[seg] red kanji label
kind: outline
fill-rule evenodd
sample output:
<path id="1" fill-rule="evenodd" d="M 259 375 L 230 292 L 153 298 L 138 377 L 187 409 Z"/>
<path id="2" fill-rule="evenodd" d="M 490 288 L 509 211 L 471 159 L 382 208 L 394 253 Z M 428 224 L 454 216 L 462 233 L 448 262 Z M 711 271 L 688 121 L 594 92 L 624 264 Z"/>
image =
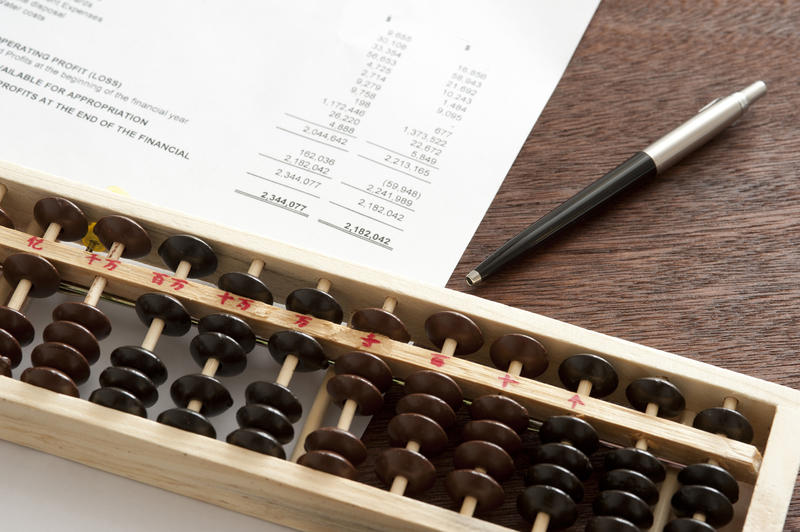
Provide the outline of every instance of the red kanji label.
<path id="1" fill-rule="evenodd" d="M 170 287 L 177 291 L 185 287 L 188 282 L 186 279 L 181 279 L 172 277 L 172 282 L 170 286 Z"/>
<path id="2" fill-rule="evenodd" d="M 311 317 L 299 314 L 296 314 L 297 320 L 293 323 L 296 325 L 301 328 L 307 326 L 312 321 Z"/>
<path id="3" fill-rule="evenodd" d="M 430 363 L 438 367 L 442 367 L 445 363 L 447 357 L 446 356 L 441 354 L 442 353 L 433 353 L 431 358 Z"/>
<path id="4" fill-rule="evenodd" d="M 376 339 L 374 334 L 373 333 L 369 333 L 366 337 L 361 337 L 362 342 L 362 346 L 365 347 L 370 347 L 374 344 L 382 343 L 379 341 L 381 340 Z"/>
<path id="5" fill-rule="evenodd" d="M 502 382 L 502 387 L 504 388 L 508 386 L 510 384 L 518 384 L 519 382 L 514 379 L 507 373 L 503 376 L 502 377 L 498 377 Z"/>
<path id="6" fill-rule="evenodd" d="M 103 267 L 109 271 L 113 271 L 120 263 L 120 261 L 115 259 L 110 259 L 106 258 L 106 263 Z"/>
<path id="7" fill-rule="evenodd" d="M 572 408 L 575 409 L 576 405 L 585 406 L 585 405 L 578 394 L 575 394 L 567 400 L 568 402 L 572 403 Z"/>
<path id="8" fill-rule="evenodd" d="M 151 272 L 153 273 L 153 277 L 151 281 L 151 283 L 159 285 L 163 285 L 164 281 L 169 277 L 166 274 L 157 272 Z"/>
<path id="9" fill-rule="evenodd" d="M 243 298 L 239 298 L 239 302 L 236 306 L 236 307 L 241 309 L 242 310 L 247 310 L 251 305 L 254 301 L 254 300 Z"/>
<path id="10" fill-rule="evenodd" d="M 225 292 L 219 296 L 221 300 L 221 305 L 225 305 L 226 302 L 235 299 L 228 291 Z"/>
<path id="11" fill-rule="evenodd" d="M 31 236 L 27 241 L 27 246 L 35 250 L 41 250 L 43 249 L 41 245 L 44 241 L 44 239 L 42 238 Z"/>
<path id="12" fill-rule="evenodd" d="M 93 253 L 92 253 L 86 257 L 88 261 L 89 266 L 90 265 L 97 261 L 100 261 L 101 259 L 97 254 Z"/>

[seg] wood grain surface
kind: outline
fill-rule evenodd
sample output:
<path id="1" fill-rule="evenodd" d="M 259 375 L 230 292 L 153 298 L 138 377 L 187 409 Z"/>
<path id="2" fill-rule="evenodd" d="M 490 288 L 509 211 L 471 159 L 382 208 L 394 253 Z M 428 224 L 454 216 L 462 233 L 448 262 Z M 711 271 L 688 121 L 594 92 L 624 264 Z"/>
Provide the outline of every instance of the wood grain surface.
<path id="1" fill-rule="evenodd" d="M 562 79 L 523 148 L 449 282 L 448 287 L 795 388 L 800 388 L 800 137 L 798 127 L 800 96 L 800 4 L 762 1 L 642 2 L 603 0 Z M 465 285 L 464 275 L 507 239 L 594 180 L 686 119 L 715 97 L 726 96 L 760 78 L 768 84 L 768 93 L 736 124 L 663 175 L 635 187 L 586 220 L 471 290 Z M 512 497 L 523 485 L 519 474 L 508 484 L 509 502 L 488 517 L 521 530 L 526 526 L 516 514 Z M 385 426 L 391 415 L 375 417 L 366 436 L 369 445 L 386 445 Z M 796 488 L 784 529 L 800 531 L 800 492 Z M 429 497 L 447 506 L 452 504 L 439 483 Z M 438 460 L 443 467 L 452 467 L 446 455 Z"/>

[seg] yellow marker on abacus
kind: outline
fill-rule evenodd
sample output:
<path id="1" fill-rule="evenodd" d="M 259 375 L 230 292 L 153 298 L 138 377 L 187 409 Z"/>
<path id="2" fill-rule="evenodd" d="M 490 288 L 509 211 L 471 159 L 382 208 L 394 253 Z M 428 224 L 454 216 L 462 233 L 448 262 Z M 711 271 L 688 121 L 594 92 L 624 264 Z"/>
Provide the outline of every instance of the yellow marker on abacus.
<path id="1" fill-rule="evenodd" d="M 90 222 L 87 233 L 80 241 L 85 245 L 87 252 L 101 252 L 106 251 L 106 249 L 94 233 L 94 229 L 96 222 Z M 106 187 L 109 191 L 126 196 L 130 196 L 125 190 L 115 185 Z"/>

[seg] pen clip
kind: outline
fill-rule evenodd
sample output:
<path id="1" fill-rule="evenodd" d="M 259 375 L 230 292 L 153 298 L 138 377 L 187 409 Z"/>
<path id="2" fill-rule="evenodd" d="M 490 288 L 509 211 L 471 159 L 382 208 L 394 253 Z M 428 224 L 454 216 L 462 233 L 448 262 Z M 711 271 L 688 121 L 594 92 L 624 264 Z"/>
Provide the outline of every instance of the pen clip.
<path id="1" fill-rule="evenodd" d="M 711 101 L 700 109 L 697 114 L 699 114 L 708 109 L 712 106 L 718 102 L 722 100 L 723 99 L 718 97 Z"/>

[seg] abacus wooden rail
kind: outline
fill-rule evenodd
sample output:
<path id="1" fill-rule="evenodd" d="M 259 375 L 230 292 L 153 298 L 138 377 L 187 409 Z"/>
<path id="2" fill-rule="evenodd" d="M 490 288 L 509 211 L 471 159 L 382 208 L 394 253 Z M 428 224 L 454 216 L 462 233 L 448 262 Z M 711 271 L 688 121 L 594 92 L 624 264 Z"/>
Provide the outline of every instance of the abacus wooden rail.
<path id="1" fill-rule="evenodd" d="M 256 300 L 238 307 L 216 286 L 182 277 L 178 289 L 155 281 L 163 266 L 155 250 L 137 261 L 122 261 L 110 270 L 79 247 L 39 236 L 35 224 L 27 232 L 0 227 L 0 261 L 18 253 L 32 253 L 54 264 L 62 280 L 88 287 L 101 275 L 105 293 L 132 300 L 149 291 L 175 296 L 195 318 L 222 312 L 242 318 L 261 338 L 286 329 L 307 332 L 323 346 L 326 358 L 334 361 L 355 350 L 376 355 L 388 365 L 394 377 L 402 380 L 420 370 L 433 369 L 455 380 L 469 399 L 497 393 L 518 401 L 537 422 L 566 413 L 590 422 L 603 442 L 624 447 L 637 444 L 673 464 L 690 464 L 711 460 L 728 471 L 743 485 L 752 485 L 752 493 L 735 505 L 742 531 L 781 530 L 793 489 L 800 456 L 791 434 L 800 421 L 800 392 L 447 289 L 422 285 L 171 212 L 157 212 L 149 205 L 9 164 L 0 162 L 0 184 L 7 188 L 1 207 L 13 220 L 29 220 L 38 200 L 55 195 L 76 202 L 91 221 L 112 214 L 128 216 L 141 224 L 155 243 L 182 232 L 199 236 L 212 247 L 219 261 L 218 272 L 259 271 L 280 303 L 297 287 L 318 285 L 320 278 L 350 316 L 353 310 L 384 305 L 406 325 L 414 345 L 370 334 L 341 323 L 314 318 L 298 319 L 299 313 Z M 491 523 L 262 454 L 11 379 L 0 379 L 0 434 L 2 438 L 257 517 L 302 529 L 498 529 Z M 602 400 L 563 388 L 557 371 L 564 361 L 578 353 L 593 353 L 611 362 L 622 384 L 648 376 L 666 379 L 686 395 L 683 419 L 712 406 L 731 405 L 752 423 L 754 438 L 748 444 L 630 408 L 622 386 Z M 534 380 L 520 376 L 519 371 L 495 369 L 489 359 L 489 345 L 510 332 L 528 335 L 540 341 L 549 352 L 549 368 Z M 424 326 L 426 319 L 444 309 L 469 316 L 481 329 L 485 346 L 463 358 L 452 357 L 455 347 L 431 348 Z M 670 516 L 669 492 L 658 503 L 654 528 L 659 530 Z M 665 481 L 661 492 L 678 489 Z M 217 273 L 203 278 L 216 283 Z"/>

